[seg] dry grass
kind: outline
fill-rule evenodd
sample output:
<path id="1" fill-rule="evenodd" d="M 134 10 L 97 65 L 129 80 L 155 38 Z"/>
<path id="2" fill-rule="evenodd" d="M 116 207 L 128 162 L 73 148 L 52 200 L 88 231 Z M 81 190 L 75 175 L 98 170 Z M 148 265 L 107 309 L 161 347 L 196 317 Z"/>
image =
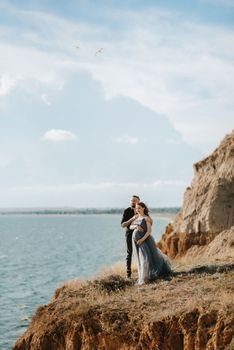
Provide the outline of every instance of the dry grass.
<path id="1" fill-rule="evenodd" d="M 189 249 L 186 255 L 178 260 L 174 261 L 174 265 L 176 269 L 185 268 L 187 267 L 188 269 L 196 265 L 218 264 L 222 264 L 231 263 L 234 261 L 234 227 L 224 231 L 219 234 L 206 246 L 194 246 Z"/>
<path id="2" fill-rule="evenodd" d="M 67 281 L 60 286 L 63 287 L 67 287 L 67 288 L 72 290 L 73 289 L 78 289 L 87 285 L 88 281 L 85 279 L 81 279 L 75 278 L 77 279 L 72 279 L 74 280 Z"/>
<path id="3" fill-rule="evenodd" d="M 204 253 L 202 251 L 202 254 L 197 254 L 197 256 L 193 256 L 189 250 L 189 254 L 186 255 L 178 259 L 172 261 L 173 270 L 178 271 L 183 271 L 181 270 L 187 271 L 192 268 L 195 267 L 203 266 L 208 265 L 223 265 L 231 263 L 233 263 L 234 259 L 234 257 L 225 255 L 225 258 L 218 258 L 214 256 L 208 256 Z"/>
<path id="4" fill-rule="evenodd" d="M 181 273 L 181 275 L 175 275 L 170 281 L 164 280 L 159 280 L 155 283 L 141 286 L 136 286 L 137 274 L 136 266 L 133 266 L 133 277 L 131 281 L 125 280 L 125 263 L 121 262 L 109 267 L 102 269 L 95 279 L 89 280 L 83 280 L 77 279 L 67 282 L 56 291 L 53 301 L 61 314 L 74 320 L 81 315 L 90 312 L 90 310 L 105 310 L 109 313 L 119 310 L 125 310 L 133 319 L 138 320 L 149 319 L 158 320 L 169 316 L 186 312 L 195 308 L 201 308 L 207 310 L 216 309 L 223 312 L 228 312 L 233 311 L 234 300 L 233 299 L 233 271 L 219 273 L 223 271 L 215 272 L 207 269 L 208 274 L 201 270 L 191 274 L 185 272 L 203 266 L 212 267 L 216 265 L 222 266 L 226 263 L 233 262 L 233 239 L 231 233 L 226 231 L 218 236 L 209 246 L 201 247 L 195 247 L 188 252 L 190 253 L 180 259 L 172 261 L 172 269 L 177 273 Z"/>
<path id="5" fill-rule="evenodd" d="M 114 335 L 115 340 L 120 338 L 125 343 L 131 342 L 135 345 L 135 336 L 139 342 L 140 333 L 144 334 L 145 329 L 158 322 L 170 328 L 176 318 L 178 324 L 188 315 L 195 314 L 199 317 L 213 314 L 218 315 L 218 319 L 230 325 L 234 312 L 234 287 L 233 283 L 234 277 L 234 269 L 226 272 L 217 272 L 212 274 L 204 273 L 183 274 L 177 275 L 170 280 L 161 279 L 153 283 L 140 286 L 135 285 L 137 275 L 130 281 L 120 275 L 112 272 L 121 272 L 125 271 L 117 265 L 109 270 L 105 269 L 104 274 L 95 279 L 84 281 L 75 280 L 68 282 L 56 291 L 51 303 L 38 309 L 25 336 L 30 338 L 32 334 L 44 334 L 58 340 L 64 339 L 65 335 L 75 332 L 77 336 L 81 334 L 86 339 L 98 336 L 99 332 L 104 336 Z M 185 265 L 181 269 L 185 271 Z M 226 350 L 232 350 L 229 346 Z"/>
<path id="6" fill-rule="evenodd" d="M 58 338 L 61 334 L 65 335 L 72 331 L 80 333 L 80 329 L 90 335 L 100 332 L 107 335 L 112 333 L 116 336 L 125 337 L 124 342 L 128 343 L 129 337 L 139 337 L 140 332 L 144 327 L 159 321 L 169 325 L 168 320 L 172 323 L 176 318 L 178 322 L 188 315 L 194 314 L 199 315 L 218 315 L 219 319 L 231 325 L 234 312 L 234 264 L 224 265 L 229 261 L 225 260 L 218 264 L 217 254 L 223 255 L 223 249 L 218 247 L 218 240 L 211 246 L 201 248 L 202 253 L 198 256 L 188 255 L 178 260 L 172 261 L 173 277 L 166 279 L 159 279 L 153 283 L 140 286 L 136 285 L 137 277 L 136 267 L 133 268 L 133 278 L 129 280 L 125 278 L 125 263 L 119 263 L 102 270 L 94 280 L 75 279 L 67 282 L 57 289 L 52 300 L 49 304 L 38 309 L 27 332 L 29 337 L 37 331 L 46 330 L 46 335 L 50 334 Z M 232 253 L 233 243 L 226 240 L 226 246 Z M 233 349 L 233 342 L 225 349 L 228 350 Z M 204 255 L 208 248 L 210 254 Z M 212 251 L 216 251 L 216 255 L 212 256 Z"/>
<path id="7" fill-rule="evenodd" d="M 175 277 L 170 280 L 158 280 L 156 283 L 140 286 L 135 285 L 135 279 L 129 281 L 119 275 L 115 274 L 107 275 L 107 271 L 105 271 L 106 276 L 90 281 L 72 281 L 66 284 L 57 291 L 57 295 L 52 302 L 55 312 L 70 322 L 76 320 L 82 315 L 94 312 L 105 313 L 109 315 L 113 313 L 126 313 L 130 319 L 137 323 L 144 321 L 156 321 L 170 316 L 179 314 L 190 311 L 196 308 L 207 311 L 215 309 L 222 313 L 234 313 L 234 288 L 233 284 L 234 276 L 234 272 L 230 271 L 226 273 L 184 275 Z"/>
<path id="8" fill-rule="evenodd" d="M 197 270 L 190 274 L 189 270 L 203 265 L 207 266 L 219 262 L 216 257 L 211 254 L 204 256 L 207 247 L 201 247 L 202 254 L 197 256 L 188 255 L 178 260 L 172 261 L 172 268 L 176 272 L 171 280 L 158 280 L 154 283 L 140 286 L 136 285 L 137 276 L 136 265 L 133 269 L 133 277 L 131 281 L 125 278 L 126 271 L 124 263 L 118 263 L 101 271 L 96 278 L 91 280 L 77 279 L 67 282 L 57 290 L 50 304 L 38 309 L 33 321 L 42 325 L 46 323 L 51 330 L 55 328 L 68 330 L 70 325 L 79 323 L 81 319 L 99 318 L 104 328 L 110 318 L 116 318 L 118 325 L 127 318 L 134 328 L 142 324 L 161 320 L 171 316 L 178 316 L 196 309 L 202 312 L 207 312 L 215 310 L 222 314 L 229 315 L 234 314 L 234 274 L 233 267 L 229 272 L 222 269 L 204 269 Z M 210 251 L 218 249 L 218 241 L 211 246 Z"/>
<path id="9" fill-rule="evenodd" d="M 234 350 L 234 337 L 233 339 L 229 345 L 225 347 L 225 349 L 223 350 Z"/>

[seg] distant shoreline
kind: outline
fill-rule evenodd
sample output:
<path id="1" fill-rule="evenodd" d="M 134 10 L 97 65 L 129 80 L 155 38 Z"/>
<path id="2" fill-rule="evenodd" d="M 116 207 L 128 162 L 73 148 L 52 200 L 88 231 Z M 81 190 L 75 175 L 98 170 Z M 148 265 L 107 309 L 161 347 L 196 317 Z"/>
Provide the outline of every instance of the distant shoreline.
<path id="1" fill-rule="evenodd" d="M 177 213 L 154 213 L 152 214 L 153 218 L 160 218 L 167 219 L 171 221 L 174 221 L 175 217 L 176 217 Z"/>
<path id="2" fill-rule="evenodd" d="M 66 216 L 70 215 L 74 216 L 79 215 L 101 215 L 105 214 L 106 215 L 117 214 L 121 215 L 125 209 L 123 208 L 88 208 L 78 209 L 76 208 L 72 209 L 48 208 L 33 209 L 28 208 L 26 209 L 0 209 L 0 216 L 11 215 L 51 215 Z M 173 219 L 179 211 L 181 209 L 177 207 L 173 207 L 171 208 L 153 208 L 150 210 L 150 214 L 155 216 L 168 218 Z"/>

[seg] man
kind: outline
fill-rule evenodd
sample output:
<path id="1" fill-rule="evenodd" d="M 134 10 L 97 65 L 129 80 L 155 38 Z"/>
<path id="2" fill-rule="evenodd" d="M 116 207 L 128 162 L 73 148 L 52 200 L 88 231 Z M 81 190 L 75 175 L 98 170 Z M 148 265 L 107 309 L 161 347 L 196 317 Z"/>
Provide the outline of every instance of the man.
<path id="1" fill-rule="evenodd" d="M 130 278 L 131 278 L 131 271 L 132 251 L 132 238 L 133 230 L 130 230 L 130 223 L 128 226 L 126 223 L 128 220 L 132 218 L 135 214 L 135 210 L 136 204 L 140 202 L 140 200 L 139 196 L 135 195 L 133 195 L 130 201 L 130 204 L 131 206 L 125 209 L 123 214 L 121 222 L 121 225 L 124 229 L 126 226 L 126 236 L 125 234 L 126 242 L 127 254 L 126 259 L 127 277 Z"/>

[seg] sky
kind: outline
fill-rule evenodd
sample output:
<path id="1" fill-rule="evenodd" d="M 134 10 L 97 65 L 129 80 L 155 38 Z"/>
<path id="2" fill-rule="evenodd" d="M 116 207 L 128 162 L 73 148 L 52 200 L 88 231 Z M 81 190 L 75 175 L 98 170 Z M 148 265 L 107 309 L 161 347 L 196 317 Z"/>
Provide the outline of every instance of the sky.
<path id="1" fill-rule="evenodd" d="M 234 94 L 234 0 L 161 0 L 127 1 L 101 0 L 61 1 L 43 0 L 0 0 L 0 208 L 42 207 L 123 207 L 128 205 L 131 195 L 136 194 L 151 207 L 182 206 L 184 190 L 191 183 L 193 176 L 193 164 L 209 155 L 233 128 Z"/>

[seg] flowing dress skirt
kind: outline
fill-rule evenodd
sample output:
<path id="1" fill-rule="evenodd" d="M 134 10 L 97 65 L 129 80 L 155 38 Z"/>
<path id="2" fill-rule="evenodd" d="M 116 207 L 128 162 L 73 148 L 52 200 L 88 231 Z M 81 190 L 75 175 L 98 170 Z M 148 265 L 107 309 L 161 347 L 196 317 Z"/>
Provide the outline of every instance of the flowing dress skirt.
<path id="1" fill-rule="evenodd" d="M 141 284 L 153 281 L 161 276 L 168 275 L 172 272 L 169 260 L 161 251 L 156 245 L 154 238 L 150 234 L 147 238 L 139 247 L 136 243 L 137 240 L 143 237 L 145 233 L 135 230 L 133 233 L 133 250 L 135 258 L 137 263 L 138 275 L 138 284 Z"/>

